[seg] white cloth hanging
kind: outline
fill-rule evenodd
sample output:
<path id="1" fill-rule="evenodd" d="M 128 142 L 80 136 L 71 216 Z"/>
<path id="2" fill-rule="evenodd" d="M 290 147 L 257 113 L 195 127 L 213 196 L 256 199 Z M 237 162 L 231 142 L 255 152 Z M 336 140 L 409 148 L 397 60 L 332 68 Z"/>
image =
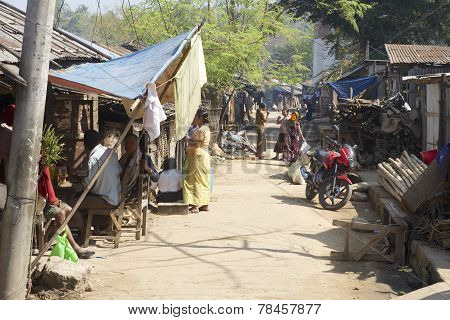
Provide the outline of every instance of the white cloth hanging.
<path id="1" fill-rule="evenodd" d="M 160 133 L 160 123 L 166 120 L 167 118 L 163 108 L 160 102 L 156 89 L 156 83 L 147 83 L 147 98 L 144 107 L 144 116 L 143 120 L 144 126 L 148 133 L 151 141 L 159 137 Z"/>

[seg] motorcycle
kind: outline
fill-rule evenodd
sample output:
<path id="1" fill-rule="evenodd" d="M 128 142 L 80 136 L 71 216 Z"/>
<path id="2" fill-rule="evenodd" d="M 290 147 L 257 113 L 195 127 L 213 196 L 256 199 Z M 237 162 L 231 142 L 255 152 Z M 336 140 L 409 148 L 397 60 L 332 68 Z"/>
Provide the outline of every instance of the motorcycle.
<path id="1" fill-rule="evenodd" d="M 307 154 L 311 158 L 310 171 L 304 165 L 300 169 L 301 173 L 305 180 L 306 184 L 306 199 L 311 200 L 318 194 L 320 203 L 323 208 L 329 210 L 337 210 L 345 206 L 349 201 L 352 195 L 351 185 L 352 181 L 347 177 L 347 172 L 354 170 L 356 166 L 356 154 L 355 152 L 356 146 L 352 147 L 346 143 L 342 145 L 338 142 L 328 137 L 326 137 L 331 144 L 331 150 L 319 148 L 314 151 Z M 333 128 L 337 130 L 339 138 L 339 130 L 337 126 Z"/>

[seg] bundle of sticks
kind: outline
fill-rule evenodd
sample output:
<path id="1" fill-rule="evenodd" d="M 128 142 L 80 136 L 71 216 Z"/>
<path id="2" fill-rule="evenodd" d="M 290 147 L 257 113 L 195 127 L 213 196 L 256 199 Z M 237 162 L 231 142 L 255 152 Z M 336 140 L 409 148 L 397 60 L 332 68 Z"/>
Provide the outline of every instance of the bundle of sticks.
<path id="1" fill-rule="evenodd" d="M 422 240 L 427 241 L 432 244 L 448 249 L 448 248 L 445 242 L 449 241 L 450 237 L 450 216 L 448 213 L 436 218 L 431 218 L 430 216 L 420 215 L 415 217 L 414 222 L 414 226 L 412 232 L 414 238 Z"/>
<path id="2" fill-rule="evenodd" d="M 400 201 L 403 196 L 425 170 L 427 166 L 413 154 L 408 154 L 405 150 L 399 158 L 395 159 L 389 158 L 388 161 L 384 162 L 378 164 L 378 182 L 395 198 Z"/>

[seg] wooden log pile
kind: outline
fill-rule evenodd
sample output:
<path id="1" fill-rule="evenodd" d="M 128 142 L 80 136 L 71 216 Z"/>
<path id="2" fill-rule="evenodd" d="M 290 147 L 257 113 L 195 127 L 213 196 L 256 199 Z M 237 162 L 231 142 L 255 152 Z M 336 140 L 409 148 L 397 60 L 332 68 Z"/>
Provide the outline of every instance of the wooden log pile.
<path id="1" fill-rule="evenodd" d="M 400 201 L 403 196 L 419 177 L 425 170 L 427 166 L 413 154 L 408 154 L 405 150 L 400 157 L 395 159 L 390 158 L 385 162 L 378 163 L 378 182 L 396 199 Z"/>
<path id="2" fill-rule="evenodd" d="M 384 162 L 390 157 L 400 157 L 405 149 L 408 153 L 417 153 L 419 150 L 418 145 L 420 142 L 409 127 L 403 125 L 400 117 L 396 116 L 402 112 L 394 108 L 388 108 L 386 102 L 359 99 L 347 100 L 340 99 L 338 104 L 331 107 L 331 122 L 340 126 L 343 141 L 351 145 L 358 145 L 357 155 L 358 157 L 358 163 L 365 167 L 374 167 L 380 162 Z M 393 132 L 383 132 L 382 127 L 382 114 L 388 115 L 396 119 L 398 126 Z"/>

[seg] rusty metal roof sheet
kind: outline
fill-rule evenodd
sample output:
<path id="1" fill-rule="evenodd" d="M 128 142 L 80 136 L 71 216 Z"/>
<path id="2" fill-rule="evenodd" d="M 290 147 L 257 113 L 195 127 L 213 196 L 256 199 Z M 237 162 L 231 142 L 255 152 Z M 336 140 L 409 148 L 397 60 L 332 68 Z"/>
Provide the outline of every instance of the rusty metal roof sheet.
<path id="1" fill-rule="evenodd" d="M 430 64 L 443 65 L 450 64 L 450 47 L 441 46 L 425 45 L 412 45 L 390 44 L 385 44 L 386 51 L 388 55 L 391 64 Z"/>
<path id="2" fill-rule="evenodd" d="M 0 62 L 13 63 L 19 62 L 16 56 L 20 56 L 21 52 L 25 19 L 25 13 L 11 5 L 0 0 Z M 94 49 L 87 45 L 74 40 L 67 32 L 54 28 L 53 33 L 53 38 L 51 52 L 51 60 L 96 61 L 106 61 L 108 59 L 100 54 Z M 4 48 L 4 46 L 15 53 L 15 55 Z"/>

